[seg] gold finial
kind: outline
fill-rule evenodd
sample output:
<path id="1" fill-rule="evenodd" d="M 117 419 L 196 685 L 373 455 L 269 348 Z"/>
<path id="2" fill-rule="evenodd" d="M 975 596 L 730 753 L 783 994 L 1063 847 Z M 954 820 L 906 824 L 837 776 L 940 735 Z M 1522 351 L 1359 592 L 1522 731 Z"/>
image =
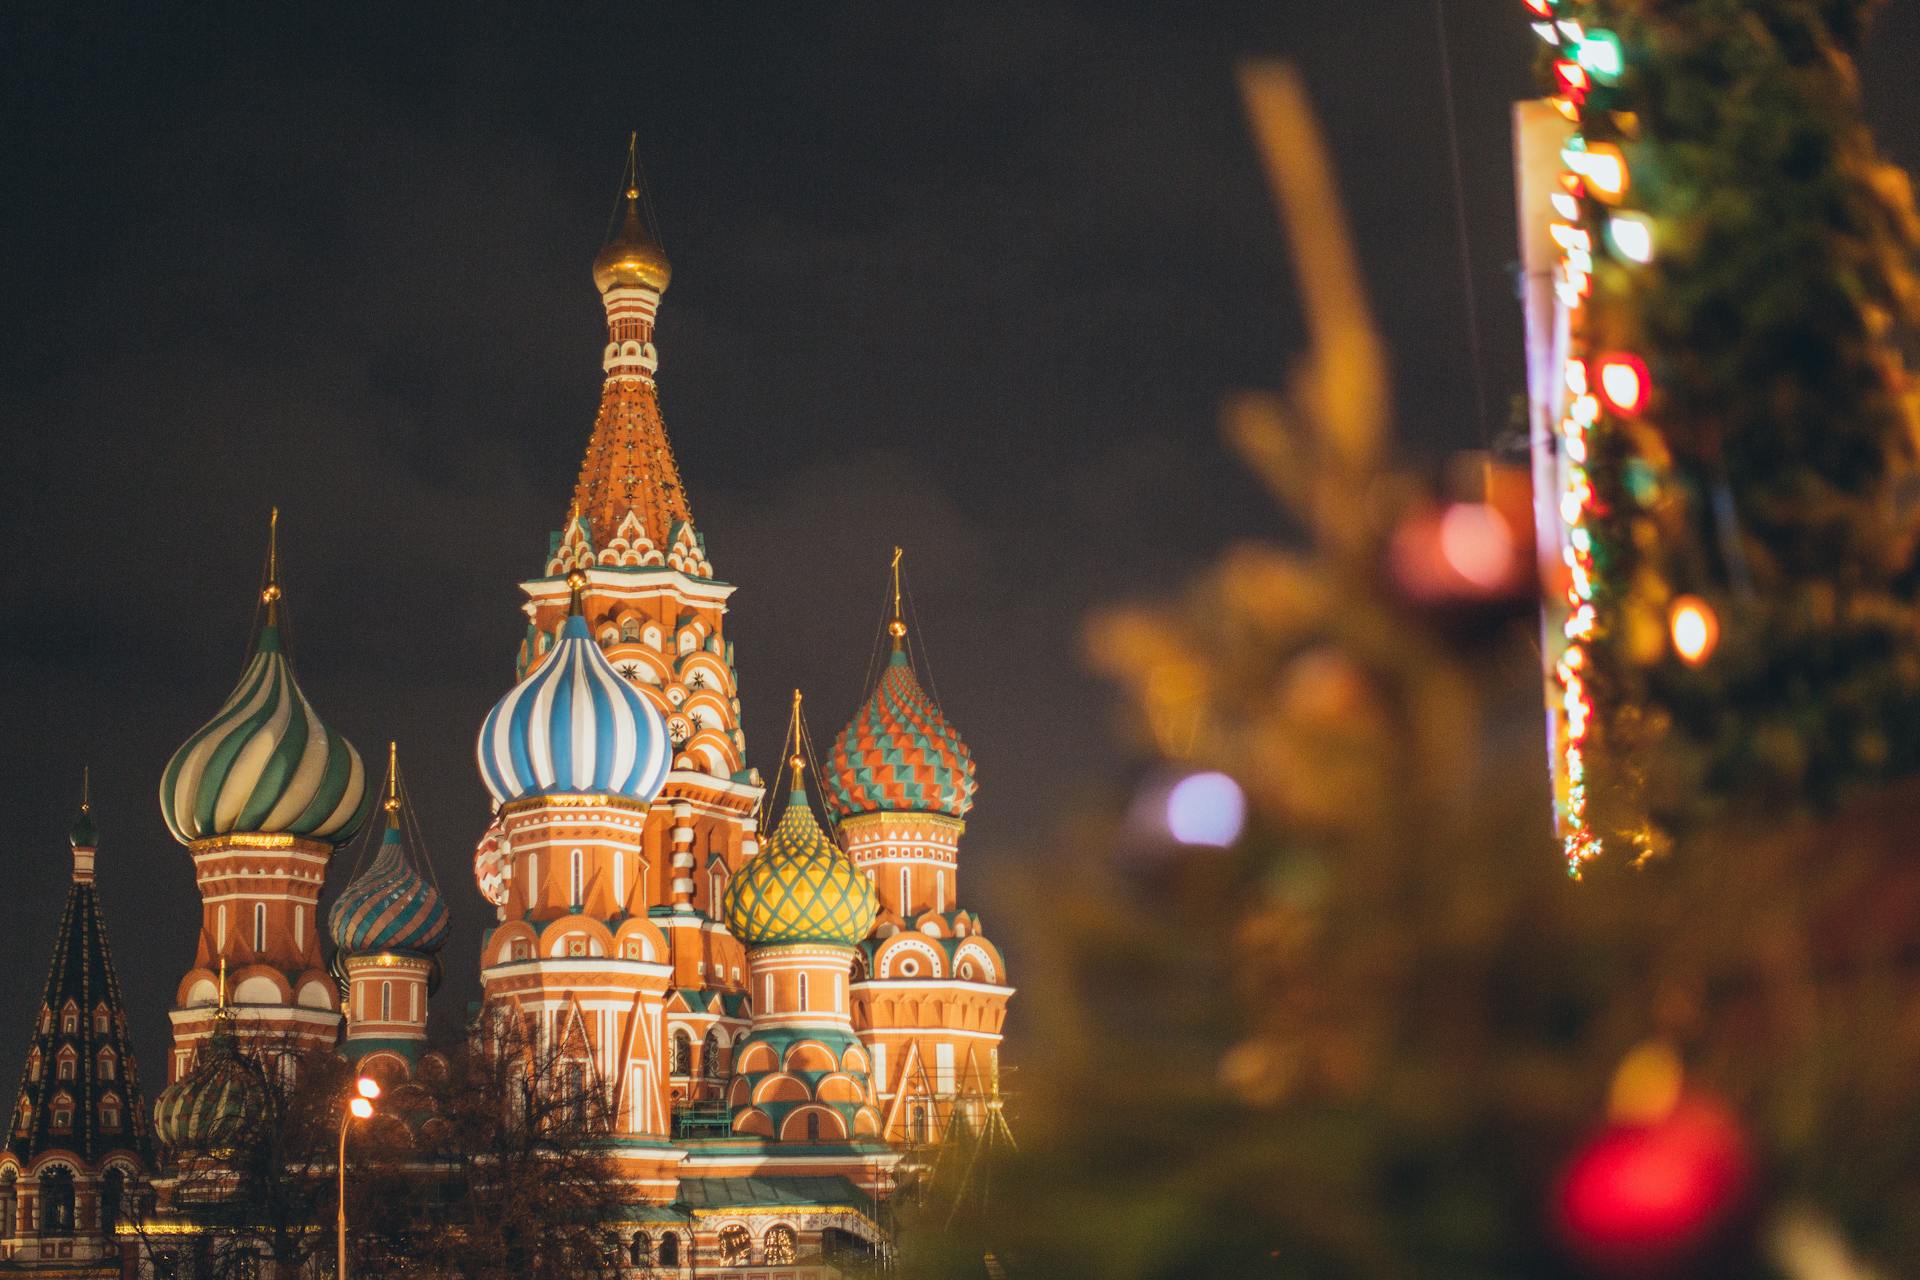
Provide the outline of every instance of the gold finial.
<path id="1" fill-rule="evenodd" d="M 277 506 L 270 509 L 269 540 L 269 560 L 266 585 L 262 593 L 262 600 L 267 609 L 267 624 L 274 625 L 277 621 L 277 603 L 283 595 L 278 581 L 277 562 L 277 528 L 279 513 Z"/>
<path id="2" fill-rule="evenodd" d="M 400 808 L 400 799 L 398 793 L 397 766 L 397 742 L 389 740 L 389 765 L 388 794 L 383 806 L 387 813 L 397 815 Z"/>
<path id="3" fill-rule="evenodd" d="M 217 1010 L 224 1012 L 226 1008 L 227 980 L 227 962 L 224 956 L 219 959 L 218 973 Z"/>
<path id="4" fill-rule="evenodd" d="M 90 813 L 90 766 L 83 765 L 83 792 L 81 806 L 82 813 Z"/>
<path id="5" fill-rule="evenodd" d="M 887 627 L 889 634 L 893 637 L 895 648 L 899 647 L 907 632 L 907 627 L 902 614 L 901 566 L 904 550 L 897 545 L 893 550 L 891 563 L 893 606 L 893 616 Z"/>
<path id="6" fill-rule="evenodd" d="M 569 611 L 569 615 L 583 615 L 583 594 L 588 584 L 588 575 L 580 569 L 574 569 L 567 574 L 565 581 L 571 593 Z"/>
<path id="7" fill-rule="evenodd" d="M 793 787 L 797 790 L 802 784 L 801 776 L 805 767 L 802 742 L 802 692 L 796 688 L 793 693 L 792 706 L 792 720 L 790 731 L 793 744 L 793 755 L 788 759 L 793 772 Z"/>
<path id="8" fill-rule="evenodd" d="M 671 267 L 651 228 L 653 218 L 637 156 L 637 131 L 630 134 L 626 166 L 622 184 L 623 204 L 619 228 L 603 247 L 595 259 L 593 273 L 596 286 L 603 294 L 614 286 L 641 286 L 658 293 L 665 292 L 671 276 Z"/>

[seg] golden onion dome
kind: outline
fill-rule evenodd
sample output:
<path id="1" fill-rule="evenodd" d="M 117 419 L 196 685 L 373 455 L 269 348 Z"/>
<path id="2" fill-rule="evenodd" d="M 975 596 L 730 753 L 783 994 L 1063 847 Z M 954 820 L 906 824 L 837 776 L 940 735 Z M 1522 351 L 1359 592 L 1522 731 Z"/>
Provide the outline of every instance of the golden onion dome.
<path id="1" fill-rule="evenodd" d="M 626 194 L 624 217 L 619 231 L 600 251 L 593 264 L 595 286 L 603 293 L 615 286 L 642 286 L 664 293 L 671 278 L 671 266 L 662 249 L 648 230 L 641 214 L 638 186 L 630 186 Z"/>

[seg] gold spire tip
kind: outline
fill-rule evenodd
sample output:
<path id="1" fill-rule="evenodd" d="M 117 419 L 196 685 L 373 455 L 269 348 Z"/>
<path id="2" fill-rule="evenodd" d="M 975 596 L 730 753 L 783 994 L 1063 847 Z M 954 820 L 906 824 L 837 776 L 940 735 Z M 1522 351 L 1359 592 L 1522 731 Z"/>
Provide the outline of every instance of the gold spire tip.
<path id="1" fill-rule="evenodd" d="M 397 743 L 390 739 L 389 748 L 388 794 L 383 806 L 389 814 L 397 814 L 400 808 L 400 801 L 398 793 L 397 752 Z"/>
<path id="2" fill-rule="evenodd" d="M 589 581 L 585 571 L 575 569 L 568 573 L 565 580 L 571 594 L 569 611 L 571 615 L 583 615 L 583 595 Z"/>
<path id="3" fill-rule="evenodd" d="M 81 812 L 90 812 L 90 766 L 83 764 L 83 791 L 81 805 Z"/>
<path id="4" fill-rule="evenodd" d="M 907 635 L 907 627 L 904 621 L 902 608 L 901 565 L 903 557 L 903 548 L 894 546 L 891 563 L 893 610 L 887 629 L 897 645 Z"/>
<path id="5" fill-rule="evenodd" d="M 277 612 L 276 606 L 283 594 L 278 582 L 277 559 L 277 527 L 280 513 L 276 505 L 270 510 L 269 533 L 269 557 L 267 571 L 267 581 L 261 597 L 262 601 L 267 607 L 269 624 L 276 622 Z"/>

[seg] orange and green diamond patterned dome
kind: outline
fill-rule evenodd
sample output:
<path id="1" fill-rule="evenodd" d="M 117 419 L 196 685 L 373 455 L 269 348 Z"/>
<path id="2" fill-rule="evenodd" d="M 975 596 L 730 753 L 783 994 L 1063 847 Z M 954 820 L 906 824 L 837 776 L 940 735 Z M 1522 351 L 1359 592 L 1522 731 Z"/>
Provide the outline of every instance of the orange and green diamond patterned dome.
<path id="1" fill-rule="evenodd" d="M 870 697 L 836 738 L 824 767 L 828 803 L 842 817 L 875 812 L 927 812 L 962 819 L 971 808 L 976 787 L 974 762 L 966 745 L 922 687 L 903 649 L 896 644 L 888 665 Z"/>
<path id="2" fill-rule="evenodd" d="M 804 942 L 855 946 L 869 934 L 878 912 L 874 886 L 822 830 L 811 809 L 804 787 L 796 783 L 785 812 L 754 858 L 729 882 L 722 905 L 729 930 L 748 948 Z"/>

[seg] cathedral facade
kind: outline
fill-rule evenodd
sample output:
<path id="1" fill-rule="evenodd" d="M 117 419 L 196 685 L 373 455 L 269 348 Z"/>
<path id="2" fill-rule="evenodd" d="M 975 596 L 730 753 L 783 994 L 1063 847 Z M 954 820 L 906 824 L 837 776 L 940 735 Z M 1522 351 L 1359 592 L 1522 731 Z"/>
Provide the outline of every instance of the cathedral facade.
<path id="1" fill-rule="evenodd" d="M 750 760 L 727 610 L 731 593 L 695 524 L 660 411 L 654 324 L 671 276 L 631 179 L 619 229 L 592 267 L 607 319 L 602 395 L 565 520 L 530 567 L 514 680 L 478 728 L 474 762 L 494 807 L 474 856 L 472 887 L 436 885 L 407 828 L 394 760 L 384 788 L 354 746 L 328 727 L 297 681 L 278 626 L 279 576 L 271 564 L 254 651 L 231 695 L 167 763 L 158 784 L 165 823 L 189 854 L 203 909 L 171 1011 L 172 1043 L 149 1119 L 94 893 L 91 815 L 74 829 L 74 881 L 0 1166 L 0 1267 L 160 1275 L 124 1223 L 126 1187 L 167 1177 L 169 1153 L 246 1103 L 223 1063 L 246 1041 L 338 1051 L 366 1073 L 403 1080 L 427 1052 L 427 1009 L 445 963 L 478 963 L 484 1016 L 514 1016 L 552 1051 L 553 1068 L 598 1095 L 632 1230 L 628 1259 L 651 1274 L 796 1274 L 837 1243 L 885 1251 L 885 1207 L 906 1168 L 960 1126 L 998 1122 L 1000 1037 L 1011 989 L 1004 960 L 960 895 L 959 848 L 975 793 L 974 760 L 916 673 L 896 581 L 888 664 L 825 752 L 813 759 L 799 694 L 772 784 Z M 448 893 L 479 893 L 494 916 L 474 955 L 448 957 Z M 341 851 L 384 813 L 384 828 L 323 917 L 320 900 Z"/>

